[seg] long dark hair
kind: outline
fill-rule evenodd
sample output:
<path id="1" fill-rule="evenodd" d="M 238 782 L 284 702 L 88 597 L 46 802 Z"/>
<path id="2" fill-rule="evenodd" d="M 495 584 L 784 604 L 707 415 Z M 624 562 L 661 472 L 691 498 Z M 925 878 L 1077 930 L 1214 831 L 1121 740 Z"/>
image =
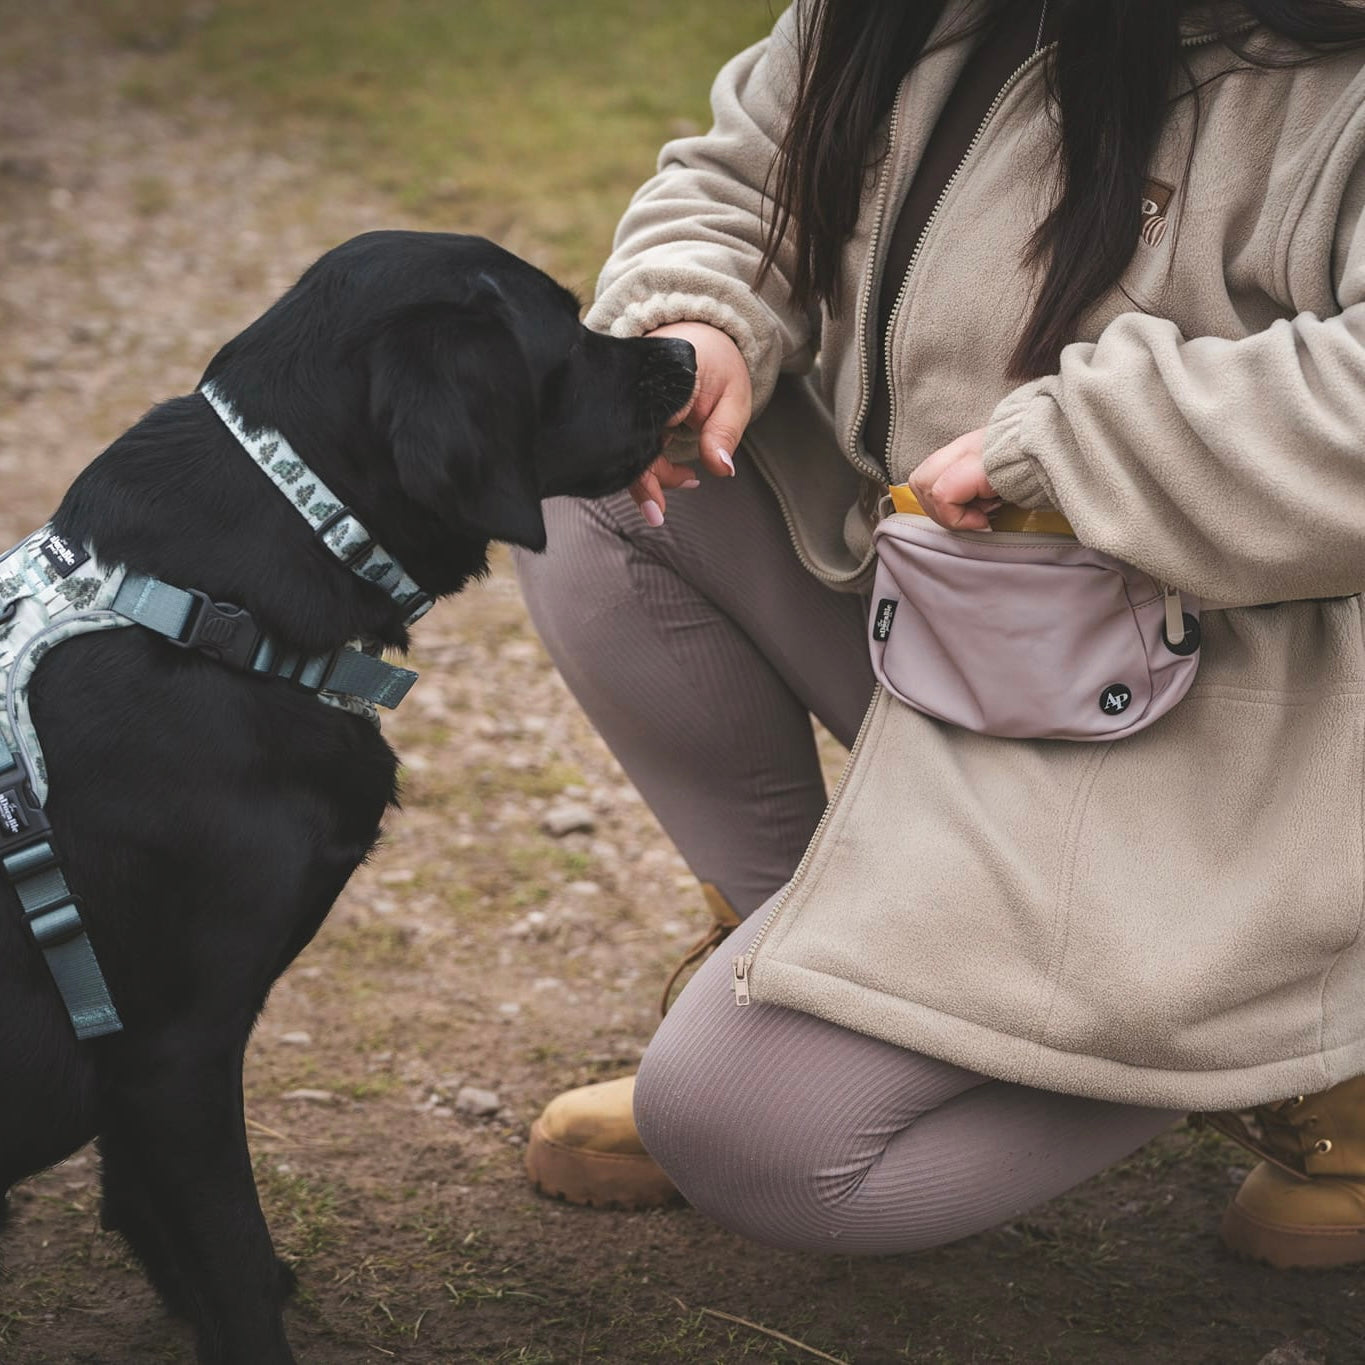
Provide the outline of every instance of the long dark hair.
<path id="1" fill-rule="evenodd" d="M 1009 366 L 1012 377 L 1025 378 L 1052 372 L 1084 313 L 1116 283 L 1135 249 L 1146 169 L 1171 101 L 1173 77 L 1181 67 L 1180 20 L 1195 0 L 1050 0 L 1058 15 L 1057 44 L 1046 65 L 1051 108 L 1060 126 L 1057 199 L 1029 243 L 1023 265 L 1047 269 Z M 793 113 L 775 158 L 771 180 L 772 209 L 759 281 L 771 270 L 784 237 L 794 246 L 793 293 L 803 308 L 820 303 L 835 312 L 841 305 L 838 257 L 855 224 L 868 175 L 876 169 L 869 155 L 906 71 L 921 58 L 949 0 L 811 0 L 798 34 L 798 87 Z M 1244 65 L 1277 66 L 1307 61 L 1343 45 L 1365 44 L 1365 12 L 1359 0 L 1226 0 L 1210 7 L 1218 36 Z M 946 43 L 992 23 L 1025 0 L 991 0 L 975 26 L 957 28 L 941 40 Z"/>

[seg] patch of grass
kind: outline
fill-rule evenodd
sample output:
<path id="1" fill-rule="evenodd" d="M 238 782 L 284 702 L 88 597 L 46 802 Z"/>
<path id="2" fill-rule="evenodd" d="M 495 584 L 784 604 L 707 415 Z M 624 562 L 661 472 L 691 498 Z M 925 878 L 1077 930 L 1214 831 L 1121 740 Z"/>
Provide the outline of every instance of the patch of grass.
<path id="1" fill-rule="evenodd" d="M 278 1156 L 261 1155 L 254 1163 L 257 1188 L 277 1251 L 288 1262 L 299 1265 L 334 1251 L 341 1242 L 341 1223 L 336 1192 L 319 1180 L 279 1169 Z"/>
<path id="2" fill-rule="evenodd" d="M 569 281 L 591 280 L 610 243 L 612 228 L 630 193 L 653 169 L 658 147 L 670 137 L 708 125 L 708 87 L 721 62 L 768 31 L 774 16 L 766 0 L 696 0 L 682 6 L 651 0 L 367 0 L 335 0 L 326 6 L 281 4 L 276 0 L 223 0 L 210 11 L 190 0 L 83 0 L 117 42 L 150 53 L 128 87 L 156 105 L 188 101 L 198 89 L 230 98 L 248 112 L 271 142 L 297 131 L 320 140 L 333 163 L 360 175 L 433 224 L 525 239 L 540 246 Z"/>
<path id="3" fill-rule="evenodd" d="M 144 217 L 153 217 L 165 212 L 173 204 L 173 196 L 170 184 L 161 176 L 147 175 L 134 180 L 130 187 L 132 200 L 135 212 Z"/>
<path id="4" fill-rule="evenodd" d="M 376 921 L 365 921 L 349 925 L 329 935 L 328 946 L 331 952 L 344 956 L 356 964 L 374 968 L 410 968 L 421 965 L 421 953 L 415 946 L 411 930 L 400 924 Z"/>

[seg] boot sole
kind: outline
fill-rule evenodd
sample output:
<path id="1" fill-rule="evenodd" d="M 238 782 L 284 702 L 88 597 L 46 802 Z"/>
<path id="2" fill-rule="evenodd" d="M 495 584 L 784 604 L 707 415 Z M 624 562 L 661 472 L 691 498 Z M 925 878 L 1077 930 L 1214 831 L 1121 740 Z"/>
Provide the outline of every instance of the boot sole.
<path id="1" fill-rule="evenodd" d="M 557 1143 L 546 1135 L 539 1118 L 532 1125 L 524 1163 L 531 1182 L 540 1193 L 577 1205 L 628 1211 L 662 1207 L 683 1201 L 681 1195 L 659 1166 L 647 1155 L 598 1152 Z"/>
<path id="2" fill-rule="evenodd" d="M 1323 1269 L 1365 1263 L 1365 1227 L 1328 1230 L 1319 1227 L 1269 1223 L 1260 1220 L 1242 1210 L 1234 1203 L 1226 1209 L 1220 1231 L 1222 1239 L 1229 1250 L 1238 1256 L 1268 1264 L 1278 1269 Z"/>

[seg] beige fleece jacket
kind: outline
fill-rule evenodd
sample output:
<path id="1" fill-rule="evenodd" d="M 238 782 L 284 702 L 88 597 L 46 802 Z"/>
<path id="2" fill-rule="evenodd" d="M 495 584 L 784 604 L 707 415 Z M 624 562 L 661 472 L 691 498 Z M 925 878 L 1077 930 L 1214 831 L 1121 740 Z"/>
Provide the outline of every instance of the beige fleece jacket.
<path id="1" fill-rule="evenodd" d="M 1002 1079 L 1161 1107 L 1224 1108 L 1317 1089 L 1365 1070 L 1365 639 L 1359 599 L 1309 601 L 1365 590 L 1365 54 L 1355 52 L 1280 71 L 1247 67 L 1191 24 L 1185 50 L 1201 95 L 1177 100 L 1148 170 L 1151 200 L 1121 284 L 1090 314 L 1054 375 L 1017 387 L 1003 373 L 1035 284 L 1017 262 L 1048 204 L 1054 132 L 1045 114 L 1041 60 L 1027 64 L 1002 95 L 927 228 L 890 329 L 892 432 L 885 460 L 896 481 L 939 446 L 984 423 L 991 482 L 1011 502 L 1059 507 L 1084 541 L 1226 609 L 1206 612 L 1199 679 L 1183 703 L 1148 730 L 1105 746 L 988 739 L 933 721 L 879 693 L 822 828 L 746 963 L 751 998 L 791 1006 Z M 871 507 L 881 472 L 858 438 L 869 397 L 867 328 L 892 217 L 967 50 L 956 42 L 924 59 L 900 88 L 883 158 L 844 256 L 847 303 L 836 316 L 808 317 L 790 305 L 782 265 L 755 294 L 765 179 L 792 88 L 794 11 L 718 76 L 711 132 L 670 144 L 624 217 L 589 322 L 627 336 L 682 318 L 716 323 L 740 344 L 765 411 L 744 448 L 778 493 L 806 566 L 836 587 L 866 584 Z M 820 356 L 815 384 L 798 378 Z"/>

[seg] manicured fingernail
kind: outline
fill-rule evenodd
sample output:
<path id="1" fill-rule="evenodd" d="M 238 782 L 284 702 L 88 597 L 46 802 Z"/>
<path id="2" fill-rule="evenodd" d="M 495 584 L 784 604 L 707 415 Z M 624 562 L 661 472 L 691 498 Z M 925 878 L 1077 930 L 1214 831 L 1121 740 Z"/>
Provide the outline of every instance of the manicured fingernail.
<path id="1" fill-rule="evenodd" d="M 640 510 L 644 519 L 649 526 L 656 528 L 664 525 L 664 514 L 658 503 L 650 499 L 640 503 Z"/>
<path id="2" fill-rule="evenodd" d="M 694 489 L 701 486 L 700 480 L 692 478 L 685 481 L 679 486 L 684 489 Z"/>
<path id="3" fill-rule="evenodd" d="M 717 456 L 729 471 L 730 476 L 735 476 L 735 468 L 733 460 L 730 454 L 721 448 L 716 451 Z"/>

